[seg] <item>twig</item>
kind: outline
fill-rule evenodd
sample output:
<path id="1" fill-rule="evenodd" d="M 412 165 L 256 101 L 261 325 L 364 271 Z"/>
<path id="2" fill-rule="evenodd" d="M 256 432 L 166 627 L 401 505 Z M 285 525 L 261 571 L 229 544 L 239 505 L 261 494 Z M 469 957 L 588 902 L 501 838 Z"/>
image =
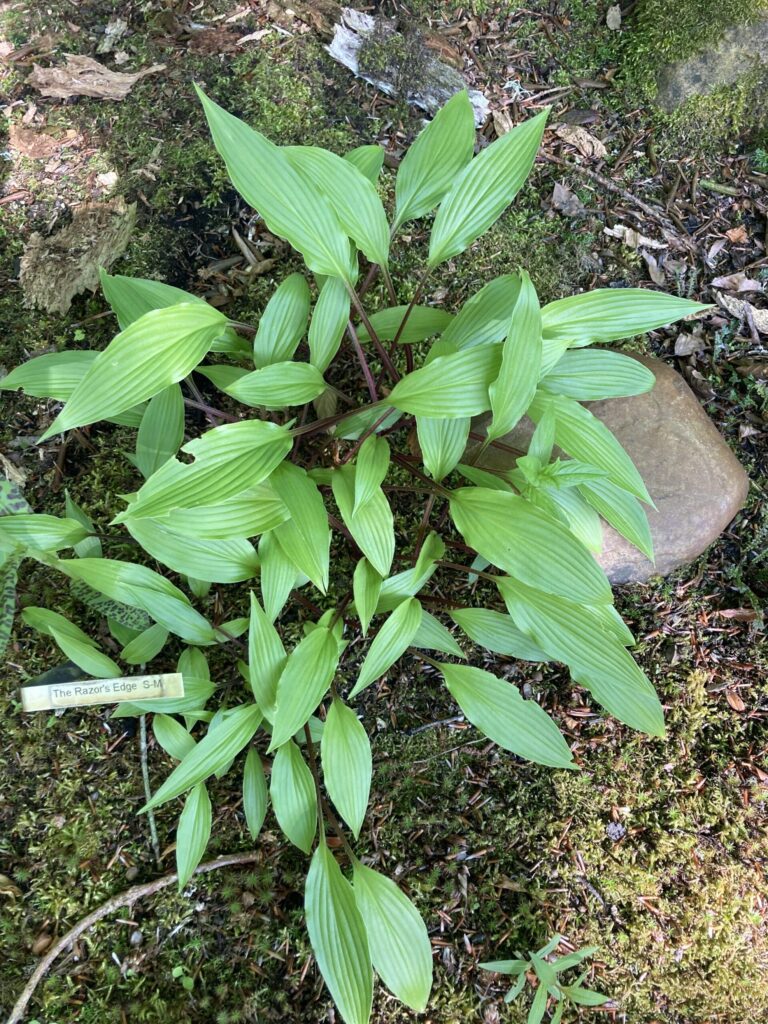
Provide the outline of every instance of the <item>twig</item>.
<path id="1" fill-rule="evenodd" d="M 39 963 L 22 992 L 5 1024 L 19 1024 L 23 1017 L 27 1006 L 38 986 L 60 954 L 73 944 L 83 933 L 116 911 L 133 904 L 138 900 L 156 893 L 174 884 L 178 879 L 178 874 L 174 872 L 152 882 L 136 885 L 122 893 L 112 897 L 99 907 L 83 918 L 52 946 Z M 207 873 L 226 867 L 249 864 L 259 860 L 262 851 L 251 851 L 223 856 L 198 866 L 193 874 Z"/>
<path id="2" fill-rule="evenodd" d="M 204 412 L 210 419 L 210 415 L 215 415 L 218 419 L 223 419 L 231 423 L 240 422 L 241 418 L 224 412 L 218 409 L 214 410 L 208 404 L 191 399 L 185 398 L 184 403 L 187 407 L 197 409 Z"/>
<path id="3" fill-rule="evenodd" d="M 146 714 L 141 714 L 140 719 L 140 746 L 142 774 L 146 803 L 150 803 L 152 796 L 150 784 L 148 765 Z M 162 869 L 162 858 L 153 808 L 148 807 L 147 816 L 150 832 L 151 842 L 158 869 Z"/>
<path id="4" fill-rule="evenodd" d="M 386 350 L 383 346 L 364 309 L 354 288 L 347 284 L 347 289 L 353 305 L 363 324 L 381 360 L 382 364 L 393 381 L 396 382 L 400 379 L 400 375 L 391 360 Z"/>

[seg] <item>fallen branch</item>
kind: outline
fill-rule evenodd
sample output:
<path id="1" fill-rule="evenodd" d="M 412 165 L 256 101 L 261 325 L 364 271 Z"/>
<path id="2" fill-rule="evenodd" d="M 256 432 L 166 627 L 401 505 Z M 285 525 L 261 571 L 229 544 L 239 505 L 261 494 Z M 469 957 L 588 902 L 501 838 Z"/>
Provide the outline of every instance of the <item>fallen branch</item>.
<path id="1" fill-rule="evenodd" d="M 26 1008 L 36 989 L 57 958 L 85 932 L 112 913 L 133 904 L 138 900 L 156 893 L 174 884 L 178 879 L 178 875 L 174 872 L 148 883 L 137 885 L 109 899 L 98 908 L 82 919 L 51 947 L 39 963 L 10 1013 L 5 1024 L 18 1024 L 23 1018 Z M 261 856 L 260 851 L 251 850 L 243 853 L 227 855 L 199 865 L 194 874 L 208 873 L 224 867 L 244 865 L 255 862 Z"/>

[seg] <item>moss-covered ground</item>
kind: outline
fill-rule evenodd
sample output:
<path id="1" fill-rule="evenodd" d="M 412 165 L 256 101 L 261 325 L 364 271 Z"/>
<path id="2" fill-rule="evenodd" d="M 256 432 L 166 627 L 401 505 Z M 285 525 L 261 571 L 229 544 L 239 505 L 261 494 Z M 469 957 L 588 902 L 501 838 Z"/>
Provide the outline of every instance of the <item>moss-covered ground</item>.
<path id="1" fill-rule="evenodd" d="M 501 980 L 478 969 L 478 962 L 537 947 L 557 931 L 573 946 L 598 945 L 589 983 L 612 996 L 609 1019 L 637 1024 L 745 1024 L 768 1018 L 768 888 L 765 884 L 768 657 L 761 620 L 768 593 L 766 378 L 743 367 L 761 353 L 727 316 L 709 329 L 703 354 L 678 361 L 755 483 L 746 509 L 707 554 L 671 577 L 621 591 L 618 606 L 639 639 L 638 658 L 657 686 L 667 708 L 668 736 L 652 741 L 603 718 L 563 673 L 496 659 L 495 670 L 535 692 L 573 742 L 582 772 L 560 774 L 518 761 L 468 729 L 432 676 L 403 661 L 401 674 L 362 702 L 376 763 L 370 812 L 359 845 L 409 891 L 428 922 L 436 954 L 436 986 L 424 1022 L 525 1021 L 527 1005 L 504 1006 Z M 162 62 L 167 70 L 138 82 L 123 103 L 44 99 L 25 84 L 32 59 L 3 65 L 3 85 L 13 123 L 36 105 L 31 123 L 63 141 L 71 131 L 80 140 L 53 160 L 32 160 L 8 146 L 0 210 L 0 372 L 43 350 L 105 345 L 116 329 L 101 295 L 81 295 L 64 317 L 22 307 L 18 263 L 31 230 L 43 231 L 80 201 L 109 194 L 97 176 L 117 171 L 115 191 L 138 203 L 138 228 L 116 271 L 161 279 L 222 300 L 229 315 L 253 322 L 277 281 L 300 265 L 284 246 L 252 234 L 273 267 L 256 278 L 223 265 L 240 254 L 230 227 L 248 236 L 253 217 L 227 185 L 192 92 L 193 81 L 280 143 L 320 143 L 338 152 L 379 139 L 396 156 L 418 128 L 418 115 L 362 86 L 329 59 L 314 31 L 271 4 L 124 4 L 130 70 Z M 649 0 L 619 34 L 608 29 L 602 0 L 535 1 L 525 5 L 413 2 L 382 5 L 388 13 L 445 35 L 496 109 L 514 93 L 502 85 L 517 79 L 531 101 L 549 88 L 556 116 L 585 124 L 609 149 L 598 169 L 625 193 L 607 192 L 598 180 L 543 159 L 515 203 L 486 237 L 428 288 L 429 297 L 456 306 L 490 278 L 523 264 L 545 301 L 587 286 L 644 282 L 648 269 L 638 253 L 603 234 L 603 227 L 625 222 L 659 238 L 660 225 L 639 220 L 631 196 L 663 205 L 691 246 L 675 252 L 666 287 L 708 299 L 710 277 L 739 270 L 766 277 L 759 144 L 748 106 L 730 94 L 668 119 L 649 106 L 655 64 L 710 39 L 733 4 Z M 270 815 L 256 865 L 195 878 L 181 895 L 170 889 L 100 923 L 57 962 L 38 989 L 28 1018 L 46 1024 L 305 1022 L 335 1019 L 310 954 L 301 907 L 306 858 L 285 848 Z M 106 709 L 21 715 L 17 687 L 62 660 L 51 642 L 18 625 L 5 658 L 0 689 L 0 1012 L 9 1010 L 46 945 L 109 896 L 158 875 L 145 818 L 135 813 L 144 801 L 136 721 L 111 719 Z M 36 511 L 63 512 L 65 486 L 107 535 L 108 554 L 130 556 L 109 524 L 117 496 L 136 487 L 136 474 L 122 453 L 134 444 L 131 431 L 101 425 L 39 450 L 34 444 L 52 404 L 2 395 L 0 451 L 25 478 L 24 493 Z M 0 6 L 0 34 L 17 49 L 47 33 L 33 60 L 58 63 L 66 52 L 93 54 L 115 4 L 49 2 Z M 56 576 L 25 562 L 18 603 L 47 605 L 71 616 L 109 648 L 113 642 L 100 618 L 75 600 Z M 211 785 L 216 816 L 209 856 L 249 849 L 236 771 Z M 425 249 L 428 225 L 418 224 L 396 250 L 391 274 L 404 302 Z M 743 224 L 748 243 L 728 245 L 713 269 L 700 227 L 710 222 L 715 236 Z M 587 209 L 584 217 L 566 218 L 551 207 L 556 180 L 573 190 Z M 171 870 L 177 807 L 157 813 L 164 870 Z M 380 989 L 373 1014 L 377 1024 L 414 1020 Z M 173 762 L 152 742 L 148 758 L 154 787 L 166 776 Z M 641 343 L 672 361 L 676 331 L 662 331 Z M 224 659 L 212 662 L 217 683 L 237 688 L 236 671 Z M 738 184 L 736 196 L 695 189 L 699 178 Z M 401 506 L 397 532 L 407 548 L 414 528 L 410 510 Z M 393 173 L 385 168 L 380 188 L 391 200 Z M 237 39 L 265 27 L 270 33 L 242 46 Z M 548 154 L 579 162 L 550 139 Z M 460 594 L 448 576 L 437 579 L 443 593 Z M 226 601 L 240 600 L 245 588 L 230 588 Z"/>

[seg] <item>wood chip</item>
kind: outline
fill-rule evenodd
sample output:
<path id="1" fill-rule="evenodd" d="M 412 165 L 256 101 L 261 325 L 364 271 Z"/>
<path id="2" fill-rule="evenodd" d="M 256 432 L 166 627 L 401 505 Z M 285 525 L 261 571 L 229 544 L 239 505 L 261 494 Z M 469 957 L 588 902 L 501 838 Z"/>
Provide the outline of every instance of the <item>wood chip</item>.
<path id="1" fill-rule="evenodd" d="M 587 159 L 604 159 L 607 155 L 607 150 L 604 144 L 584 128 L 578 125 L 561 123 L 553 126 L 554 133 L 563 141 L 576 149 Z"/>
<path id="2" fill-rule="evenodd" d="M 9 146 L 23 156 L 32 159 L 47 159 L 59 151 L 61 143 L 46 133 L 12 122 L 9 129 Z"/>
<path id="3" fill-rule="evenodd" d="M 109 100 L 124 100 L 135 83 L 145 76 L 165 70 L 165 65 L 158 64 L 133 74 L 112 71 L 90 57 L 65 53 L 67 61 L 66 66 L 45 68 L 35 64 L 27 82 L 39 91 L 42 95 L 62 99 L 80 95 Z"/>

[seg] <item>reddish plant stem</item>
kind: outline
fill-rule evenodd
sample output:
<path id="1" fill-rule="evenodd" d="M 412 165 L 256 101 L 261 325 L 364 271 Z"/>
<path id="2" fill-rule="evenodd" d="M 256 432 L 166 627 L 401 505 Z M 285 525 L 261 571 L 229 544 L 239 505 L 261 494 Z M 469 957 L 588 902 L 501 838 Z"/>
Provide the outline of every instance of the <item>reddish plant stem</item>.
<path id="1" fill-rule="evenodd" d="M 419 280 L 410 303 L 408 306 L 394 338 L 393 343 L 397 346 L 413 309 L 417 302 L 427 278 L 432 268 L 427 267 Z"/>
<path id="2" fill-rule="evenodd" d="M 393 410 L 393 407 L 388 407 L 383 414 L 362 434 L 353 447 L 345 456 L 342 460 L 342 465 L 348 463 L 357 453 L 364 442 L 370 436 L 376 431 L 377 427 L 381 425 Z"/>
<path id="3" fill-rule="evenodd" d="M 206 416 L 213 425 L 218 425 L 216 420 L 221 419 L 231 423 L 237 422 L 241 422 L 241 418 L 234 416 L 216 408 L 212 407 L 203 401 L 185 398 L 183 403 L 188 407 L 198 409 L 206 414 Z"/>
<path id="4" fill-rule="evenodd" d="M 419 529 L 412 559 L 414 565 L 416 564 L 424 541 L 435 499 L 435 493 L 431 492 L 428 497 Z"/>
<path id="5" fill-rule="evenodd" d="M 383 365 L 393 382 L 397 382 L 401 377 L 391 360 L 386 350 L 383 346 L 364 309 L 355 290 L 350 285 L 346 285 L 353 305 L 367 331 L 372 342 Z"/>
<path id="6" fill-rule="evenodd" d="M 375 380 L 360 343 L 355 329 L 350 319 L 346 329 L 353 346 L 365 380 L 372 403 L 378 402 L 378 393 Z"/>
<path id="7" fill-rule="evenodd" d="M 450 497 L 450 492 L 439 484 L 432 480 L 415 467 L 409 460 L 399 453 L 392 452 L 392 459 L 428 486 L 431 491 L 438 493 L 445 497 Z"/>

